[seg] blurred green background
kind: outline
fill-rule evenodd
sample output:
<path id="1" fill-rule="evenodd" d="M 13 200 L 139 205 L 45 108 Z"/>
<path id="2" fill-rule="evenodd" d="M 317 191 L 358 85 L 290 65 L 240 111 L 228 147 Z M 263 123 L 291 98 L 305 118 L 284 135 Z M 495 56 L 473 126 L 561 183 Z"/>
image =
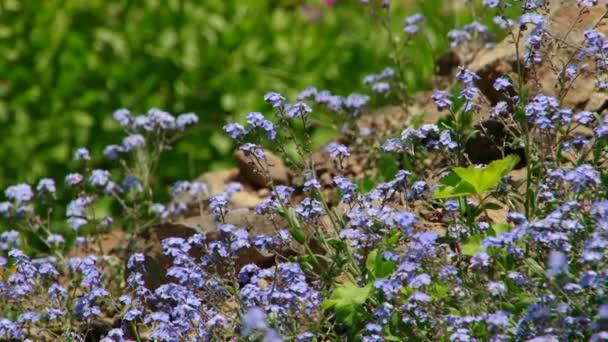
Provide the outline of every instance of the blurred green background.
<path id="1" fill-rule="evenodd" d="M 337 0 L 332 6 L 323 0 L 203 0 L 151 0 L 129 1 L 84 0 L 0 1 L 0 186 L 5 187 L 18 181 L 36 182 L 39 178 L 48 176 L 60 181 L 75 164 L 71 159 L 75 149 L 83 145 L 90 148 L 96 160 L 102 160 L 101 152 L 106 145 L 120 141 L 123 132 L 112 119 L 113 110 L 124 107 L 141 114 L 153 106 L 174 113 L 196 112 L 202 123 L 163 159 L 159 169 L 161 180 L 168 182 L 192 178 L 207 170 L 224 167 L 231 163 L 232 144 L 220 129 L 226 121 L 242 118 L 249 111 L 269 111 L 262 98 L 268 90 L 275 90 L 293 98 L 297 92 L 311 85 L 345 96 L 351 92 L 370 92 L 360 81 L 366 74 L 378 72 L 390 64 L 387 36 L 381 26 L 366 14 L 366 8 L 357 0 Z M 408 80 L 412 89 L 428 88 L 428 79 L 432 72 L 434 56 L 448 47 L 447 32 L 466 23 L 468 15 L 452 16 L 442 0 L 394 1 L 391 9 L 392 23 L 397 34 L 401 33 L 404 16 L 419 11 L 428 16 L 424 33 L 410 49 L 409 56 L 414 63 Z"/>

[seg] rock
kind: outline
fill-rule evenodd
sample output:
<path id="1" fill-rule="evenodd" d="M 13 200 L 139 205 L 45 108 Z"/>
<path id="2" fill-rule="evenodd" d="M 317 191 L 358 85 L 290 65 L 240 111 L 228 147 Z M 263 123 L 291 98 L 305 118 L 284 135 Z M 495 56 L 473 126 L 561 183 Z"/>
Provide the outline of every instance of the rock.
<path id="1" fill-rule="evenodd" d="M 562 105 L 580 110 L 596 111 L 603 108 L 608 99 L 608 94 L 596 90 L 595 83 L 595 77 L 593 65 L 590 60 L 583 61 L 573 58 L 577 47 L 582 47 L 585 40 L 583 32 L 595 25 L 604 14 L 605 8 L 601 6 L 591 7 L 586 14 L 579 16 L 581 9 L 575 0 L 567 0 L 558 2 L 552 2 L 549 13 L 546 18 L 545 26 L 551 41 L 541 48 L 541 55 L 545 58 L 540 65 L 536 65 L 533 71 L 522 68 L 524 79 L 535 85 L 531 90 L 532 96 L 538 93 L 558 97 L 565 94 Z M 493 104 L 502 99 L 503 95 L 495 91 L 492 86 L 496 78 L 504 75 L 508 75 L 517 80 L 517 57 L 514 40 L 509 36 L 490 50 L 484 50 L 471 63 L 470 68 L 480 76 L 479 87 L 487 98 L 491 100 Z M 560 83 L 558 79 L 559 69 L 569 62 L 576 62 L 580 67 L 587 64 L 587 69 L 574 82 L 567 93 L 556 86 Z M 523 42 L 529 33 L 525 31 L 520 41 L 519 50 L 522 56 L 525 50 Z M 597 29 L 604 34 L 608 34 L 608 26 L 600 25 Z"/>
<path id="2" fill-rule="evenodd" d="M 188 209 L 170 217 L 171 220 L 178 220 L 185 217 L 200 215 L 200 208 L 206 209 L 208 205 L 211 197 L 224 191 L 225 187 L 230 183 L 237 182 L 243 184 L 243 191 L 239 191 L 232 194 L 228 207 L 231 208 L 253 208 L 262 202 L 264 196 L 260 195 L 244 182 L 239 176 L 239 170 L 235 168 L 233 169 L 207 172 L 196 179 L 192 182 L 198 182 L 206 184 L 208 192 L 204 194 L 194 194 L 187 192 L 181 194 L 172 200 L 170 206 L 175 206 L 179 203 L 183 204 L 185 203 Z"/>
<path id="3" fill-rule="evenodd" d="M 285 229 L 289 224 L 282 218 L 276 215 L 272 220 L 266 215 L 259 215 L 253 210 L 242 208 L 227 211 L 224 217 L 225 223 L 234 225 L 241 228 L 247 229 L 251 236 L 260 234 L 267 235 L 275 235 L 279 229 Z M 214 221 L 214 215 L 210 214 L 203 214 L 189 217 L 176 222 L 196 229 L 201 233 L 207 234 L 215 232 L 219 224 Z"/>
<path id="4" fill-rule="evenodd" d="M 510 154 L 515 154 L 520 157 L 520 161 L 516 167 L 517 169 L 525 167 L 527 160 L 524 148 L 520 148 L 514 147 L 511 135 L 503 122 L 495 120 L 486 120 L 475 125 L 475 129 L 479 132 L 466 141 L 465 151 L 470 162 L 474 164 L 488 164 L 495 160 L 501 159 Z"/>
<path id="5" fill-rule="evenodd" d="M 173 262 L 172 258 L 164 256 L 162 252 L 162 241 L 167 238 L 172 237 L 178 237 L 186 239 L 196 234 L 201 232 L 198 227 L 194 227 L 181 223 L 163 223 L 145 227 L 139 230 L 132 238 L 127 249 L 127 254 L 124 262 L 134 253 L 142 253 L 145 257 L 145 270 L 143 277 L 146 287 L 153 291 L 161 285 L 171 281 L 166 275 Z M 254 248 L 250 247 L 241 250 L 236 261 L 236 266 L 237 270 L 249 263 L 253 263 L 261 267 L 268 267 L 274 263 L 274 254 L 263 255 Z M 198 259 L 206 253 L 205 249 L 200 247 L 197 248 L 193 247 L 190 251 L 191 257 Z M 205 235 L 210 242 L 216 240 L 220 237 L 216 231 L 208 231 Z M 224 270 L 222 265 L 215 265 L 219 274 Z M 211 221 L 207 228 L 214 226 Z M 130 272 L 127 270 L 127 277 Z"/>
<path id="6" fill-rule="evenodd" d="M 432 99 L 432 91 L 421 91 L 412 95 L 413 102 L 408 106 L 407 110 L 409 114 L 408 124 L 415 127 L 429 123 L 436 123 L 445 114 L 438 110 L 436 105 Z"/>
<path id="7" fill-rule="evenodd" d="M 143 274 L 143 279 L 146 287 L 153 291 L 161 285 L 168 282 L 167 271 L 173 261 L 163 255 L 161 242 L 165 239 L 171 237 L 180 237 L 186 239 L 197 233 L 197 230 L 190 227 L 178 224 L 167 223 L 163 223 L 145 227 L 137 231 L 132 237 L 127 248 L 127 252 L 124 260 L 125 264 L 125 274 L 127 278 L 131 271 L 126 266 L 126 264 L 132 254 L 137 253 L 142 253 L 145 257 L 144 263 L 145 271 Z M 194 249 L 191 252 L 191 257 L 198 258 L 203 255 L 202 251 Z"/>
<path id="8" fill-rule="evenodd" d="M 289 171 L 282 159 L 267 150 L 265 150 L 267 165 L 261 166 L 251 158 L 245 155 L 244 151 L 238 150 L 233 154 L 239 165 L 239 175 L 244 179 L 254 186 L 260 188 L 267 187 L 270 182 L 277 184 L 288 184 L 290 179 L 289 175 Z"/>
<path id="9" fill-rule="evenodd" d="M 217 229 L 220 223 L 214 221 L 214 216 L 209 213 L 190 217 L 171 223 L 160 223 L 141 228 L 131 237 L 125 258 L 125 263 L 133 253 L 139 252 L 145 255 L 145 266 L 144 281 L 147 287 L 152 290 L 171 280 L 166 277 L 167 270 L 172 264 L 172 259 L 164 256 L 162 252 L 162 240 L 171 237 L 178 237 L 186 239 L 196 234 L 203 234 L 209 242 L 220 238 Z M 265 215 L 257 215 L 254 210 L 244 209 L 229 210 L 225 217 L 225 223 L 246 229 L 251 237 L 258 235 L 275 236 L 279 230 L 288 228 L 288 224 L 283 218 L 276 216 L 272 219 Z M 238 269 L 247 264 L 253 263 L 261 267 L 269 267 L 274 263 L 277 253 L 263 253 L 252 247 L 243 249 L 239 252 L 235 267 Z M 304 252 L 304 248 L 295 242 L 277 251 L 283 257 L 287 257 Z M 207 252 L 202 248 L 191 248 L 190 253 L 193 258 L 199 258 Z M 311 227 L 303 225 L 302 229 L 305 235 L 312 242 L 313 235 Z M 315 244 L 310 244 L 314 250 L 320 251 L 319 246 Z M 218 265 L 218 273 L 222 273 L 222 265 Z"/>

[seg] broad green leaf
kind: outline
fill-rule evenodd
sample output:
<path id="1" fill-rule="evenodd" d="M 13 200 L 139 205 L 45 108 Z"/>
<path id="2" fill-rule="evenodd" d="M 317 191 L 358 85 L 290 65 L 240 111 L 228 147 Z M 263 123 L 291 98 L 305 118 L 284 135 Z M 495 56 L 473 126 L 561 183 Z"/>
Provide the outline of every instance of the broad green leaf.
<path id="1" fill-rule="evenodd" d="M 449 186 L 442 186 L 437 189 L 434 194 L 434 198 L 440 199 L 445 198 L 450 198 L 463 196 L 472 195 L 477 193 L 473 185 L 472 185 L 466 181 L 461 180 L 455 187 Z"/>
<path id="2" fill-rule="evenodd" d="M 366 268 L 368 272 L 374 279 L 387 277 L 389 275 L 394 271 L 396 264 L 394 261 L 388 260 L 383 260 L 382 255 L 377 248 L 368 254 L 366 264 Z"/>
<path id="3" fill-rule="evenodd" d="M 448 285 L 445 284 L 440 282 L 435 282 L 433 287 L 431 289 L 431 293 L 432 297 L 438 298 L 442 298 L 447 296 L 448 292 Z"/>
<path id="4" fill-rule="evenodd" d="M 333 308 L 336 315 L 336 318 L 351 328 L 357 325 L 360 321 L 361 315 L 363 314 L 362 307 L 372 292 L 372 286 L 360 287 L 352 283 L 346 283 L 340 287 L 335 289 L 329 299 L 325 300 L 322 305 L 323 310 L 327 310 Z"/>
<path id="5" fill-rule="evenodd" d="M 448 198 L 480 194 L 499 183 L 502 178 L 516 166 L 520 158 L 516 155 L 510 155 L 500 160 L 497 160 L 492 162 L 484 168 L 477 168 L 473 165 L 466 168 L 460 167 L 453 168 L 448 175 L 440 180 L 441 186 L 435 191 L 434 198 Z"/>
<path id="6" fill-rule="evenodd" d="M 495 234 L 495 236 L 499 236 L 500 234 L 508 232 L 511 230 L 511 226 L 507 223 L 499 223 L 497 224 L 493 224 L 491 227 Z"/>
<path id="7" fill-rule="evenodd" d="M 462 252 L 464 255 L 471 256 L 475 255 L 483 249 L 481 245 L 481 241 L 483 240 L 484 236 L 481 234 L 476 234 L 469 237 L 469 238 L 466 243 L 465 242 L 462 246 Z"/>

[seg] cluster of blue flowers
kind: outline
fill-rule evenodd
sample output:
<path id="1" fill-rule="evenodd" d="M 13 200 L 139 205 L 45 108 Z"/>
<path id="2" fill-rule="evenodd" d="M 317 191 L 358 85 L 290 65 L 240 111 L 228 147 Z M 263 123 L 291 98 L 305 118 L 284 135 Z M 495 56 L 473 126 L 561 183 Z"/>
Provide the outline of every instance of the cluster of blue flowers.
<path id="1" fill-rule="evenodd" d="M 199 122 L 196 114 L 173 115 L 155 108 L 138 117 L 123 108 L 113 115 L 126 134 L 119 144 L 107 146 L 102 155 L 118 162 L 116 170 L 94 169 L 92 152 L 80 147 L 73 155 L 80 168 L 60 182 L 46 178 L 35 184 L 19 183 L 5 188 L 0 214 L 9 228 L 0 233 L 0 340 L 87 340 L 94 334 L 103 341 L 194 341 L 229 340 L 294 341 L 357 340 L 507 341 L 608 340 L 608 190 L 606 169 L 608 141 L 608 115 L 564 107 L 563 94 L 522 96 L 523 75 L 516 80 L 500 75 L 489 83 L 502 96 L 489 111 L 492 119 L 502 121 L 524 146 L 528 157 L 524 180 L 490 174 L 499 164 L 463 168 L 461 154 L 467 137 L 453 121 L 404 128 L 400 136 L 381 142 L 395 169 L 385 171 L 371 186 L 340 173 L 329 178 L 337 198 L 329 198 L 305 142 L 298 141 L 302 127 L 307 138 L 315 111 L 327 111 L 348 123 L 364 112 L 373 97 L 361 93 L 341 96 L 311 87 L 302 91 L 293 104 L 277 91 L 263 96 L 275 117 L 258 112 L 248 113 L 244 123 L 228 123 L 223 130 L 262 172 L 270 172 L 267 149 L 274 145 L 283 154 L 285 140 L 295 141 L 303 169 L 301 182 L 274 184 L 268 176 L 269 195 L 255 207 L 255 214 L 265 216 L 277 226 L 275 234 L 259 235 L 227 222 L 232 196 L 245 188 L 239 183 L 228 183 L 221 192 L 212 194 L 205 183 L 180 181 L 173 184 L 171 205 L 154 202 L 151 179 L 160 153 L 171 148 L 170 137 Z M 168 283 L 150 285 L 150 256 L 138 252 L 124 258 L 103 250 L 99 233 L 123 227 L 126 231 L 152 221 L 163 221 L 188 212 L 191 202 L 210 212 L 217 223 L 216 234 L 166 238 L 161 243 Z M 546 1 L 523 1 L 523 13 L 517 22 L 503 16 L 508 3 L 500 0 L 483 0 L 484 7 L 498 13 L 493 23 L 514 35 L 515 22 L 526 31 L 521 58 L 527 68 L 544 61 L 542 51 L 550 37 L 545 26 Z M 480 111 L 480 76 L 465 67 L 456 73 L 460 88 L 434 91 L 432 97 L 438 110 L 453 118 Z M 584 59 L 593 63 L 599 91 L 607 88 L 606 40 L 596 26 L 584 31 L 585 42 L 558 74 L 569 83 L 590 67 L 577 64 Z M 387 68 L 364 79 L 374 95 L 403 90 L 396 69 Z M 476 21 L 448 34 L 453 46 L 488 36 L 489 29 Z M 354 152 L 346 143 L 330 142 L 322 149 L 341 171 Z M 272 264 L 241 263 L 242 255 L 252 250 L 274 258 Z M 405 18 L 405 37 L 416 35 L 425 19 L 418 14 Z M 98 212 L 99 201 L 114 201 L 123 212 L 114 218 Z M 437 178 L 457 190 L 449 196 L 436 196 Z M 66 192 L 72 196 L 65 210 L 57 211 L 56 199 Z M 582 15 L 597 1 L 578 0 Z M 390 1 L 360 1 L 387 10 Z M 429 161 L 439 160 L 437 169 L 429 169 Z M 483 178 L 470 180 L 466 170 Z M 480 183 L 492 185 L 480 190 Z"/>

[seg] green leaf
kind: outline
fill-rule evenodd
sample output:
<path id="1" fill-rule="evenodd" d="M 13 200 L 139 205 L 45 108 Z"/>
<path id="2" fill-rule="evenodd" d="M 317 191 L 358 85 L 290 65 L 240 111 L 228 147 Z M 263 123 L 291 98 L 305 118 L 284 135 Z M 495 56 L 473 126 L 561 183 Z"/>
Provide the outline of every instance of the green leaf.
<path id="1" fill-rule="evenodd" d="M 437 243 L 442 244 L 447 244 L 456 243 L 457 241 L 454 237 L 448 236 L 442 236 L 436 239 L 436 241 Z"/>
<path id="2" fill-rule="evenodd" d="M 511 226 L 507 223 L 499 223 L 497 224 L 493 224 L 491 227 L 495 234 L 495 236 L 499 236 L 500 234 L 508 232 L 511 230 Z"/>
<path id="3" fill-rule="evenodd" d="M 291 235 L 295 240 L 301 244 L 305 244 L 306 241 L 305 236 L 301 229 L 295 227 L 290 230 Z"/>
<path id="4" fill-rule="evenodd" d="M 27 242 L 28 246 L 29 246 L 34 249 L 38 252 L 48 253 L 51 250 L 47 243 L 37 234 L 29 230 L 24 230 L 23 233 Z"/>
<path id="5" fill-rule="evenodd" d="M 395 158 L 394 158 L 388 154 L 385 154 L 378 163 L 378 169 L 380 172 L 383 181 L 387 181 L 391 179 L 396 175 L 399 170 L 395 162 Z"/>
<path id="6" fill-rule="evenodd" d="M 342 240 L 334 238 L 329 238 L 331 239 L 327 239 L 327 241 L 329 244 L 330 245 L 338 250 L 341 250 L 346 249 L 347 246 L 345 242 Z"/>
<path id="7" fill-rule="evenodd" d="M 372 286 L 368 285 L 365 287 L 359 287 L 352 283 L 346 283 L 340 287 L 335 289 L 329 299 L 325 300 L 322 305 L 323 310 L 334 309 L 336 318 L 349 327 L 354 327 L 360 323 L 363 314 L 362 307 L 371 294 L 372 290 Z"/>
<path id="8" fill-rule="evenodd" d="M 383 260 L 382 254 L 380 253 L 378 249 L 374 249 L 373 251 L 369 253 L 367 259 L 366 263 L 366 267 L 368 274 L 372 276 L 373 279 L 382 278 L 386 277 L 394 271 L 396 264 L 394 261 L 388 260 Z"/>
<path id="9" fill-rule="evenodd" d="M 432 297 L 438 298 L 442 298 L 447 296 L 448 294 L 448 285 L 445 284 L 437 281 L 431 289 L 431 293 Z"/>
<path id="10" fill-rule="evenodd" d="M 480 194 L 499 183 L 502 178 L 516 166 L 520 158 L 516 155 L 510 155 L 500 160 L 496 160 L 492 162 L 484 168 L 479 169 L 474 166 L 470 166 L 466 168 L 460 167 L 453 168 L 445 177 L 440 180 L 441 186 L 435 191 L 434 198 L 448 198 Z"/>
<path id="11" fill-rule="evenodd" d="M 482 250 L 481 241 L 483 240 L 484 236 L 481 234 L 476 234 L 469 237 L 469 238 L 466 243 L 463 244 L 462 248 L 462 252 L 463 254 L 468 256 L 472 256 L 476 254 Z"/>
<path id="12" fill-rule="evenodd" d="M 502 208 L 499 204 L 491 202 L 487 202 L 483 204 L 483 208 L 493 210 L 498 210 Z"/>

